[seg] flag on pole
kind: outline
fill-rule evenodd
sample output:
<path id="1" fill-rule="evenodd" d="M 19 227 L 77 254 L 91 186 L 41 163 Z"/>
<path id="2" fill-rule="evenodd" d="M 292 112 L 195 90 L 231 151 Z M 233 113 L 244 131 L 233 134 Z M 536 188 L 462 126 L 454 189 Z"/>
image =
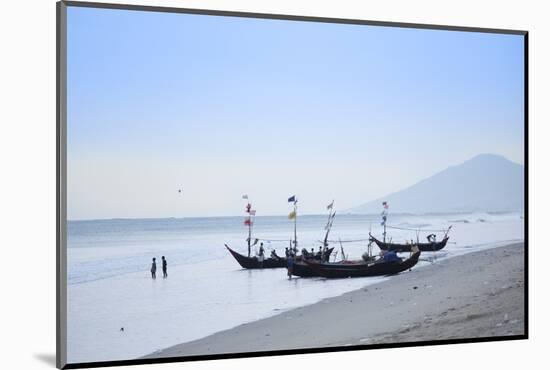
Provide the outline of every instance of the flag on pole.
<path id="1" fill-rule="evenodd" d="M 385 217 L 386 215 L 387 217 L 388 212 L 388 208 L 389 206 L 387 202 L 383 202 L 382 204 L 384 208 L 381 214 L 381 216 Z"/>
<path id="2" fill-rule="evenodd" d="M 329 210 L 333 209 L 334 201 L 334 200 L 328 205 L 326 206 L 327 210 Z"/>
<path id="3" fill-rule="evenodd" d="M 291 211 L 293 212 L 289 213 L 288 218 L 291 219 L 291 220 L 296 218 L 296 213 L 295 211 Z"/>
<path id="4" fill-rule="evenodd" d="M 288 201 L 289 203 L 292 202 L 296 203 L 297 201 L 295 195 L 291 196 L 289 199 L 288 197 Z"/>
<path id="5" fill-rule="evenodd" d="M 248 212 L 251 216 L 255 216 L 256 214 L 256 210 L 249 210 L 249 212 Z"/>
<path id="6" fill-rule="evenodd" d="M 248 226 L 252 226 L 253 223 L 251 219 L 249 218 L 251 217 L 247 217 L 246 219 L 245 217 L 244 224 L 244 225 Z"/>
<path id="7" fill-rule="evenodd" d="M 248 195 L 246 194 L 245 193 L 242 197 L 242 199 L 248 199 Z"/>
<path id="8" fill-rule="evenodd" d="M 383 208 L 384 208 L 381 214 L 382 220 L 381 225 L 384 226 L 386 225 L 388 210 L 389 205 L 388 204 L 385 200 L 383 203 L 382 201 Z"/>

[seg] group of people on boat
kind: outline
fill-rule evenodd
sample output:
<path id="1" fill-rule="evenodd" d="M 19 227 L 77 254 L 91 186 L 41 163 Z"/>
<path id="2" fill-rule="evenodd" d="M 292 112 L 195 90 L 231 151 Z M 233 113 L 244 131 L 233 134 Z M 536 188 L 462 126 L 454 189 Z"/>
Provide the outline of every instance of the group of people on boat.
<path id="1" fill-rule="evenodd" d="M 329 251 L 328 247 L 324 247 L 320 246 L 318 251 L 316 254 L 313 247 L 309 252 L 305 247 L 301 251 L 301 258 L 317 259 L 323 262 L 328 261 L 329 255 Z M 297 247 L 285 247 L 285 258 L 287 259 L 290 257 L 295 258 L 299 256 Z M 272 256 L 274 255 L 278 257 L 274 251 L 272 251 Z"/>
<path id="2" fill-rule="evenodd" d="M 311 251 L 309 252 L 304 248 L 302 251 L 302 255 L 305 257 L 310 258 L 314 258 L 321 261 L 322 262 L 327 262 L 329 258 L 329 250 L 327 246 L 325 244 L 324 248 L 323 246 L 319 246 L 319 249 L 317 253 L 314 252 L 314 248 L 311 248 Z"/>
<path id="3" fill-rule="evenodd" d="M 301 251 L 301 256 L 298 256 L 296 247 L 290 248 L 285 248 L 285 256 L 287 263 L 287 274 L 289 279 L 291 279 L 295 262 L 296 262 L 297 258 L 304 259 L 315 259 L 321 262 L 328 262 L 330 255 L 330 251 L 326 245 L 324 247 L 320 246 L 318 251 L 316 254 L 313 247 L 309 253 L 305 247 Z"/>
<path id="4" fill-rule="evenodd" d="M 151 268 L 150 270 L 152 279 L 156 279 L 156 270 L 157 272 L 156 258 L 152 258 L 152 263 Z M 163 256 L 161 257 L 162 261 L 162 264 L 163 278 L 167 278 L 168 277 L 167 270 L 167 262 L 165 256 Z"/>

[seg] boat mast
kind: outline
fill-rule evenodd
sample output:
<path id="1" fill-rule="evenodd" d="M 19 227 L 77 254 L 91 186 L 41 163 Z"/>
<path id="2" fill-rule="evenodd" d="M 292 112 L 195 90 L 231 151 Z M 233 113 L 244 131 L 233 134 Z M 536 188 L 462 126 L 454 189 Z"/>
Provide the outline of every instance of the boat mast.
<path id="1" fill-rule="evenodd" d="M 388 208 L 389 207 L 387 201 L 383 201 L 385 202 L 382 202 L 383 208 L 382 215 L 381 213 L 382 219 L 382 224 L 384 229 L 383 234 L 383 241 L 385 244 L 386 240 L 386 224 L 387 220 Z"/>
<path id="2" fill-rule="evenodd" d="M 336 212 L 333 213 L 329 212 L 329 214 L 326 229 L 326 234 L 324 239 L 323 246 L 326 247 L 328 246 L 328 238 Z"/>
<path id="3" fill-rule="evenodd" d="M 294 215 L 295 213 L 294 222 L 294 247 L 297 248 L 297 200 L 295 200 L 294 203 Z"/>
<path id="4" fill-rule="evenodd" d="M 249 215 L 248 230 L 248 237 L 247 241 L 248 245 L 248 257 L 250 257 L 251 251 L 251 234 L 252 224 L 250 216 Z"/>
<path id="5" fill-rule="evenodd" d="M 244 223 L 248 226 L 248 236 L 247 240 L 248 250 L 248 257 L 250 257 L 252 244 L 251 243 L 251 234 L 253 221 L 252 220 L 252 215 L 256 215 L 255 214 L 256 211 L 251 209 L 251 204 L 249 201 L 248 195 L 246 194 L 242 196 L 242 198 L 247 200 L 247 204 L 245 210 L 246 213 L 248 213 L 248 217 L 246 218 Z"/>
<path id="6" fill-rule="evenodd" d="M 325 226 L 326 232 L 325 238 L 322 246 L 327 247 L 328 245 L 328 237 L 332 224 L 336 212 L 332 212 L 334 204 L 334 200 L 332 200 L 332 202 L 326 207 L 329 212 L 328 213 L 327 225 Z"/>
<path id="7" fill-rule="evenodd" d="M 297 202 L 298 200 L 295 195 L 294 195 L 289 198 L 288 199 L 288 203 L 293 203 L 293 212 L 291 212 L 288 216 L 289 219 L 293 219 L 294 221 L 294 238 L 293 242 L 294 246 L 293 245 L 294 249 L 297 249 Z"/>

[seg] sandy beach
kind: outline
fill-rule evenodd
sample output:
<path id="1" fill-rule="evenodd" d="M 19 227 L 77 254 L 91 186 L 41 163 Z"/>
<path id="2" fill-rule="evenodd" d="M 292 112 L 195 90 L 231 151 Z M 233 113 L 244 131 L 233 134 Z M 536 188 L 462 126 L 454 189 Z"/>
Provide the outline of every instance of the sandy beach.
<path id="1" fill-rule="evenodd" d="M 193 341 L 181 344 L 150 354 L 148 358 L 234 353 L 387 343 L 516 335 L 524 335 L 524 243 L 518 243 L 437 261 L 433 264 L 394 276 L 389 280 L 307 306 L 287 311 L 275 316 L 246 324 Z"/>

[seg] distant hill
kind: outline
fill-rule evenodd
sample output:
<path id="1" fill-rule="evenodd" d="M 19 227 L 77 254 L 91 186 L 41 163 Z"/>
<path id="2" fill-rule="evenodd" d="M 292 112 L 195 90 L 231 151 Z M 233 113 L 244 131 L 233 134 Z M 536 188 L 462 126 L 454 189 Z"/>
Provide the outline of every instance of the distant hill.
<path id="1" fill-rule="evenodd" d="M 379 213 L 382 208 L 381 201 L 388 201 L 391 212 L 425 213 L 436 212 L 463 212 L 486 211 L 502 212 L 524 210 L 524 166 L 514 163 L 501 156 L 490 154 L 481 154 L 459 165 L 450 167 L 407 188 L 348 210 L 352 213 Z"/>

